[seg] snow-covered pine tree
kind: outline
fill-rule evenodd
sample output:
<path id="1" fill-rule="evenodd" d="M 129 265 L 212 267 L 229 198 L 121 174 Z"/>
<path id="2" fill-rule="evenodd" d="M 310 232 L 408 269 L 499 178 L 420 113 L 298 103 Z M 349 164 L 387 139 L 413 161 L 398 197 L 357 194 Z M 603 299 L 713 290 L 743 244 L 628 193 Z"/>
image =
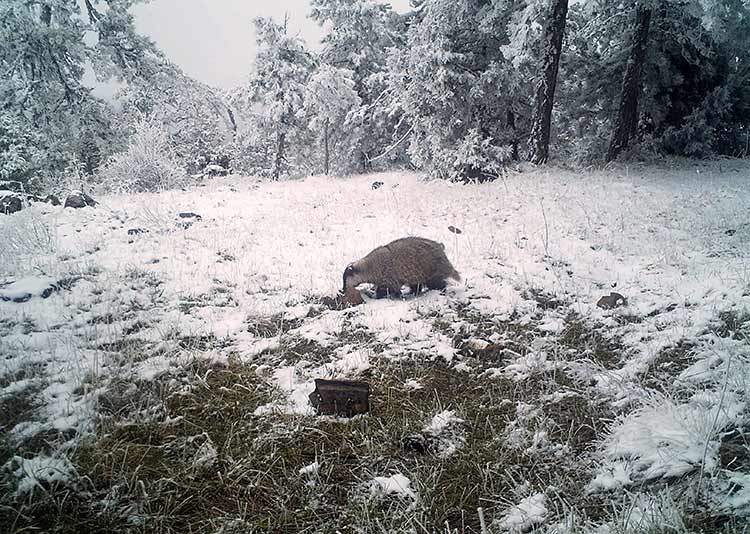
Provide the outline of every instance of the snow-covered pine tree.
<path id="1" fill-rule="evenodd" d="M 309 120 L 309 126 L 313 131 L 318 133 L 318 138 L 322 139 L 323 151 L 323 174 L 329 174 L 331 167 L 331 149 L 339 153 L 338 147 L 342 146 L 341 152 L 344 158 L 334 156 L 335 167 L 343 171 L 347 171 L 348 164 L 346 160 L 352 148 L 352 143 L 347 141 L 355 127 L 349 118 L 352 111 L 360 106 L 361 100 L 354 87 L 353 72 L 346 69 L 341 69 L 324 64 L 319 67 L 313 74 L 307 84 L 304 101 L 305 112 Z"/>
<path id="2" fill-rule="evenodd" d="M 389 54 L 403 46 L 405 41 L 406 25 L 409 15 L 402 16 L 394 12 L 389 5 L 372 0 L 311 0 L 311 18 L 329 30 L 322 40 L 321 62 L 337 68 L 351 70 L 355 89 L 360 99 L 360 103 L 349 116 L 349 157 L 362 173 L 373 167 L 373 157 L 378 165 L 405 161 L 405 150 L 397 148 L 387 151 L 406 130 L 398 104 L 397 97 L 390 90 L 387 80 Z"/>
<path id="3" fill-rule="evenodd" d="M 42 187 L 41 182 L 61 173 L 75 160 L 84 162 L 89 171 L 101 160 L 114 135 L 109 119 L 111 110 L 108 104 L 94 97 L 82 81 L 87 64 L 93 65 L 96 73 L 104 79 L 114 75 L 123 78 L 139 78 L 159 70 L 165 60 L 151 42 L 135 33 L 129 9 L 137 0 L 42 0 L 32 2 L 0 0 L 0 107 L 6 115 L 12 115 L 13 127 L 25 132 L 15 138 L 13 158 L 24 157 L 23 174 L 29 188 Z M 12 156 L 0 151 L 0 159 L 5 160 Z M 18 142 L 31 143 L 22 148 Z M 93 35 L 93 39 L 83 39 L 88 34 Z"/>
<path id="4" fill-rule="evenodd" d="M 413 164 L 440 177 L 452 179 L 486 179 L 497 175 L 506 161 L 512 160 L 517 139 L 516 127 L 526 122 L 522 116 L 516 121 L 515 109 L 519 101 L 531 92 L 504 50 L 511 42 L 509 35 L 509 22 L 515 10 L 515 2 L 490 2 L 483 0 L 432 0 L 424 2 L 409 29 L 408 42 L 401 52 L 391 58 L 389 83 L 392 91 L 397 97 L 409 127 L 408 152 Z"/>
<path id="5" fill-rule="evenodd" d="M 652 13 L 651 5 L 640 3 L 635 6 L 634 20 L 628 58 L 622 83 L 617 118 L 613 127 L 613 132 L 606 157 L 606 161 L 612 161 L 623 149 L 627 148 L 631 139 L 636 137 L 638 125 L 638 102 L 641 90 L 643 65 L 645 61 Z"/>
<path id="6" fill-rule="evenodd" d="M 249 100 L 253 103 L 262 142 L 273 144 L 272 161 L 268 162 L 269 175 L 276 181 L 289 171 L 290 166 L 286 156 L 288 148 L 293 136 L 305 127 L 303 118 L 299 112 L 303 108 L 305 87 L 313 67 L 313 58 L 299 38 L 288 34 L 286 22 L 279 24 L 269 18 L 258 17 L 254 21 L 256 33 L 257 51 L 249 86 Z"/>

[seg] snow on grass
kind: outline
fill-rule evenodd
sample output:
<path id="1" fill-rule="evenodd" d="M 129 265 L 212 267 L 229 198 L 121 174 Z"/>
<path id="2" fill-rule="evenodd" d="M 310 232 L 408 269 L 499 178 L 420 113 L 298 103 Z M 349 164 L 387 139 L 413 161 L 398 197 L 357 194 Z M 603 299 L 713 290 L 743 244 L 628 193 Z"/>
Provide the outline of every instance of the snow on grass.
<path id="1" fill-rule="evenodd" d="M 16 494 L 20 496 L 32 494 L 36 491 L 46 492 L 52 486 L 58 484 L 67 485 L 72 484 L 75 479 L 73 467 L 67 458 L 53 457 L 41 455 L 28 459 L 15 456 L 9 464 L 14 468 L 13 473 L 18 480 Z"/>
<path id="2" fill-rule="evenodd" d="M 26 277 L 14 281 L 6 285 L 0 287 L 0 300 L 20 302 L 26 301 L 34 297 L 46 298 L 57 287 L 56 280 L 48 277 Z"/>
<path id="3" fill-rule="evenodd" d="M 422 430 L 430 439 L 434 450 L 439 457 L 444 459 L 449 457 L 465 445 L 466 441 L 465 436 L 465 421 L 456 415 L 454 410 L 444 410 L 434 416 L 428 424 L 424 426 Z"/>
<path id="4" fill-rule="evenodd" d="M 523 532 L 529 530 L 530 528 L 543 522 L 548 514 L 546 503 L 546 496 L 542 493 L 536 493 L 521 500 L 518 504 L 513 506 L 507 510 L 503 517 L 499 520 L 498 525 L 503 531 L 518 532 Z"/>
<path id="5" fill-rule="evenodd" d="M 740 330 L 750 307 L 750 198 L 747 162 L 695 163 L 681 168 L 637 168 L 579 173 L 556 169 L 529 169 L 494 183 L 465 185 L 423 180 L 415 174 L 394 173 L 338 179 L 316 176 L 299 181 L 264 183 L 241 177 L 217 178 L 194 190 L 102 197 L 97 208 L 74 210 L 46 205 L 0 219 L 0 285 L 32 276 L 53 281 L 61 288 L 44 299 L 0 303 L 0 394 L 4 399 L 33 393 L 33 408 L 5 430 L 17 445 L 44 432 L 59 431 L 55 447 L 93 430 L 97 400 L 117 377 L 152 379 L 179 366 L 182 358 L 198 357 L 251 364 L 279 390 L 281 398 L 256 410 L 259 417 L 269 413 L 311 414 L 308 398 L 316 378 L 357 377 L 375 368 L 379 359 L 448 362 L 480 386 L 492 376 L 522 380 L 551 370 L 571 371 L 565 359 L 594 357 L 581 346 L 566 354 L 554 350 L 556 341 L 567 334 L 571 316 L 620 344 L 610 364 L 577 365 L 576 380 L 596 383 L 602 400 L 635 411 L 618 419 L 601 445 L 602 467 L 591 486 L 601 490 L 701 469 L 718 473 L 717 448 L 722 430 L 745 423 L 740 413 L 747 401 L 747 330 L 711 336 L 706 333 L 726 329 L 718 317 L 735 316 Z M 407 234 L 440 240 L 463 279 L 445 290 L 397 300 L 367 300 L 364 305 L 338 312 L 310 304 L 339 291 L 343 267 L 378 246 Z M 544 343 L 503 352 L 492 361 L 464 358 L 451 336 L 462 328 L 457 309 L 536 332 Z M 650 403 L 642 384 L 664 353 L 685 340 L 694 345 L 668 388 L 702 387 L 706 391 Z M 504 435 L 524 449 L 549 439 L 541 428 L 530 432 L 523 421 L 533 418 L 534 406 L 519 404 L 516 420 Z M 624 294 L 629 305 L 607 311 L 596 307 L 597 299 L 613 290 Z M 507 338 L 488 336 L 469 349 L 480 353 L 492 351 L 491 343 L 514 342 L 512 330 Z M 290 341 L 315 341 L 316 355 L 293 354 Z M 178 212 L 200 213 L 201 220 L 179 219 Z M 251 326 L 270 318 L 265 333 Z M 387 186 L 371 190 L 374 178 Z M 417 378 L 404 387 L 417 391 Z M 351 341 L 353 333 L 363 334 L 362 341 Z"/>
<path id="6" fill-rule="evenodd" d="M 411 480 L 399 472 L 387 477 L 375 477 L 369 484 L 371 495 L 378 498 L 390 496 L 395 496 L 417 500 L 417 495 L 411 485 Z"/>
<path id="7" fill-rule="evenodd" d="M 604 445 L 604 454 L 609 462 L 589 485 L 588 491 L 605 490 L 636 482 L 664 478 L 678 477 L 695 470 L 712 473 L 718 468 L 719 437 L 726 428 L 744 424 L 747 403 L 738 396 L 728 392 L 722 399 L 717 392 L 699 392 L 683 403 L 661 396 L 654 396 L 636 410 L 630 413 L 614 426 Z"/>
<path id="8" fill-rule="evenodd" d="M 305 476 L 314 476 L 318 474 L 320 468 L 320 464 L 316 459 L 316 461 L 303 467 L 298 470 L 299 474 Z"/>

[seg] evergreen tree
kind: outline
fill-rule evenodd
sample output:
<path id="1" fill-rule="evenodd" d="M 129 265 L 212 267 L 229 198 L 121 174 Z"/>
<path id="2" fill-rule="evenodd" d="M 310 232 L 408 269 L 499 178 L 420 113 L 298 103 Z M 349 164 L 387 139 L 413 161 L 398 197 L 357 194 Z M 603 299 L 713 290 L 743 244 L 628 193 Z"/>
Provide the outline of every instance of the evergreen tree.
<path id="1" fill-rule="evenodd" d="M 370 0 L 311 0 L 311 18 L 329 30 L 322 40 L 321 61 L 334 67 L 351 71 L 355 89 L 361 102 L 350 114 L 350 158 L 357 163 L 360 173 L 371 169 L 374 157 L 380 162 L 396 163 L 404 160 L 404 152 L 396 150 L 384 153 L 402 133 L 399 128 L 402 124 L 396 97 L 387 82 L 388 60 L 390 54 L 404 46 L 404 35 L 406 31 L 406 18 L 395 13 L 389 5 Z"/>
<path id="2" fill-rule="evenodd" d="M 544 163 L 548 160 L 549 149 L 551 118 L 558 73 L 558 69 L 562 46 L 568 7 L 568 0 L 553 0 L 551 12 L 547 21 L 542 42 L 543 48 L 541 56 L 541 74 L 537 84 L 531 133 L 529 141 L 529 160 L 537 164 Z"/>
<path id="3" fill-rule="evenodd" d="M 353 72 L 345 69 L 340 69 L 323 64 L 311 77 L 306 88 L 304 106 L 310 121 L 309 126 L 313 131 L 322 132 L 323 155 L 323 174 L 329 174 L 331 166 L 331 149 L 345 143 L 346 139 L 353 129 L 349 118 L 352 111 L 360 106 L 361 100 L 354 87 Z M 338 167 L 345 171 L 347 166 L 346 162 L 342 162 Z M 350 152 L 344 148 L 343 153 Z"/>
<path id="4" fill-rule="evenodd" d="M 254 67 L 249 86 L 249 100 L 257 106 L 257 115 L 264 137 L 273 144 L 273 155 L 269 166 L 272 179 L 277 180 L 291 168 L 286 153 L 292 136 L 304 128 L 304 124 L 299 112 L 303 108 L 305 87 L 313 67 L 313 59 L 301 40 L 287 34 L 286 23 L 279 24 L 268 18 L 258 17 L 254 21 L 256 31 L 257 51 Z"/>
<path id="5" fill-rule="evenodd" d="M 33 144 L 13 154 L 40 154 L 25 161 L 23 175 L 30 188 L 41 186 L 32 179 L 60 173 L 83 154 L 87 170 L 93 170 L 112 140 L 109 108 L 106 103 L 93 97 L 90 89 L 82 83 L 85 66 L 90 62 L 104 79 L 114 74 L 122 78 L 138 78 L 158 71 L 165 62 L 151 42 L 135 33 L 132 19 L 127 10 L 134 4 L 134 0 L 85 0 L 85 14 L 79 0 L 41 0 L 34 2 L 22 2 L 15 0 L 0 0 L 0 108 L 5 116 L 12 115 L 13 126 L 32 133 L 21 135 L 16 139 Z M 89 31 L 95 33 L 94 44 L 89 44 L 84 38 Z M 0 153 L 1 159 L 11 158 L 10 154 Z"/>
<path id="6" fill-rule="evenodd" d="M 511 61 L 514 41 L 510 36 L 509 22 L 516 9 L 512 2 L 491 2 L 483 0 L 433 0 L 424 3 L 409 30 L 407 46 L 391 62 L 391 87 L 398 99 L 410 127 L 408 152 L 413 164 L 444 178 L 457 179 L 465 178 L 484 179 L 496 176 L 515 153 L 517 120 L 514 111 L 529 89 L 517 74 Z M 519 62 L 526 59 L 519 53 Z"/>

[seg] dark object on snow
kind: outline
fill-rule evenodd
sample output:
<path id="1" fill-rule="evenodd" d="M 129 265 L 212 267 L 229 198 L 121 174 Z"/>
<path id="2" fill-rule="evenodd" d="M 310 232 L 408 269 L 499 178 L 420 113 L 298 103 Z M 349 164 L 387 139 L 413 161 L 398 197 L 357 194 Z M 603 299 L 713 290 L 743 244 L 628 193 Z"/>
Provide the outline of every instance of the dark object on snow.
<path id="1" fill-rule="evenodd" d="M 336 415 L 346 417 L 351 417 L 358 414 L 368 413 L 370 408 L 369 402 L 370 386 L 365 382 L 342 380 L 333 380 L 315 379 L 316 389 L 308 396 L 312 406 L 316 408 L 318 415 Z"/>
<path id="2" fill-rule="evenodd" d="M 329 309 L 336 310 L 342 310 L 346 308 L 362 304 L 364 301 L 359 291 L 358 291 L 354 287 L 346 289 L 348 290 L 344 293 L 340 293 L 333 297 L 326 296 L 321 299 L 321 304 Z"/>
<path id="3" fill-rule="evenodd" d="M 354 288 L 363 283 L 375 284 L 377 297 L 401 295 L 401 287 L 407 285 L 416 296 L 423 287 L 431 289 L 445 289 L 448 277 L 460 282 L 460 276 L 446 256 L 444 245 L 438 242 L 418 237 L 409 237 L 396 240 L 386 245 L 376 248 L 363 258 L 347 266 L 344 272 L 342 293 L 347 294 L 347 288 Z"/>
<path id="4" fill-rule="evenodd" d="M 189 219 L 191 218 L 197 220 L 202 220 L 202 216 L 198 214 L 191 212 L 180 212 L 179 214 L 178 212 L 178 217 L 184 219 Z"/>
<path id="5" fill-rule="evenodd" d="M 70 194 L 66 199 L 64 207 L 67 208 L 75 208 L 77 209 L 87 207 L 94 207 L 99 204 L 91 197 L 87 194 L 83 192 L 78 191 Z"/>
<path id="6" fill-rule="evenodd" d="M 377 181 L 373 182 L 371 187 L 373 191 L 379 188 L 384 185 L 384 183 L 380 181 Z"/>
<path id="7" fill-rule="evenodd" d="M 734 229 L 728 229 L 725 231 L 725 235 L 729 236 L 733 236 L 736 232 L 736 230 Z"/>
<path id="8" fill-rule="evenodd" d="M 7 214 L 11 214 L 20 211 L 23 207 L 23 203 L 22 199 L 19 194 L 11 192 L 0 193 L 0 213 Z"/>
<path id="9" fill-rule="evenodd" d="M 451 225 L 449 227 L 448 225 L 448 230 L 453 233 L 459 235 L 457 234 L 462 234 L 462 230 L 458 228 Z"/>
<path id="10" fill-rule="evenodd" d="M 26 290 L 16 290 L 13 283 L 5 286 L 5 287 L 0 288 L 0 301 L 11 301 L 17 303 L 23 303 L 28 301 L 32 298 L 36 296 L 46 299 L 54 292 L 60 289 L 58 284 L 54 283 L 48 283 L 47 285 L 37 290 L 32 291 Z"/>
<path id="11" fill-rule="evenodd" d="M 415 434 L 403 438 L 402 443 L 403 449 L 408 452 L 413 452 L 421 455 L 432 454 L 438 450 L 438 444 L 436 439 L 432 436 L 426 436 L 422 434 Z"/>
<path id="12" fill-rule="evenodd" d="M 56 195 L 51 194 L 46 196 L 42 199 L 42 202 L 48 203 L 54 206 L 58 206 L 61 205 L 61 201 L 59 199 Z"/>
<path id="13" fill-rule="evenodd" d="M 606 295 L 601 297 L 596 303 L 597 307 L 604 309 L 611 309 L 615 308 L 619 306 L 627 306 L 627 299 L 621 294 L 613 291 L 610 295 Z"/>
<path id="14" fill-rule="evenodd" d="M 145 233 L 149 232 L 148 231 L 148 230 L 141 228 L 132 228 L 127 230 L 127 234 L 131 236 L 133 235 L 137 235 Z"/>
<path id="15" fill-rule="evenodd" d="M 215 164 L 211 164 L 206 166 L 203 170 L 202 174 L 209 177 L 224 176 L 228 176 L 228 169 L 220 165 Z"/>

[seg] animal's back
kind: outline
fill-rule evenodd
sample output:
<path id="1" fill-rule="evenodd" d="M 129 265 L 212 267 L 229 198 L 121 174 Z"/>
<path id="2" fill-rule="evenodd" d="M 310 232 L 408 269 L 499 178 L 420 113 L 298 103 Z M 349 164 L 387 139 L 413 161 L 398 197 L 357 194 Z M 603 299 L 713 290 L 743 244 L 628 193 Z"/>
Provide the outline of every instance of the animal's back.
<path id="1" fill-rule="evenodd" d="M 443 244 L 429 239 L 417 237 L 407 237 L 398 239 L 381 247 L 385 251 L 379 251 L 378 255 L 383 258 L 384 274 L 395 283 L 408 285 L 421 284 L 434 279 L 458 278 L 458 274 L 445 255 Z"/>

